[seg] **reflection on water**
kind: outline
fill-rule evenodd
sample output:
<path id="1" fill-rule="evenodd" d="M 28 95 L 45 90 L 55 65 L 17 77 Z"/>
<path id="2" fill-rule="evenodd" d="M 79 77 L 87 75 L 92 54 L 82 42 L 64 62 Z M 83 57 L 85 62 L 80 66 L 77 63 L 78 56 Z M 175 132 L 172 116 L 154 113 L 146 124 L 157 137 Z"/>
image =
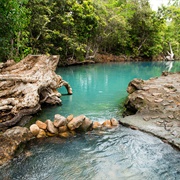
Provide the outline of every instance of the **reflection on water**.
<path id="1" fill-rule="evenodd" d="M 118 128 L 118 129 L 101 134 L 88 133 L 85 135 L 73 137 L 67 140 L 58 138 L 51 138 L 31 141 L 27 146 L 24 153 L 7 166 L 0 168 L 0 180 L 78 180 L 99 180 L 103 179 L 120 180 L 173 180 L 180 180 L 180 152 L 175 150 L 170 146 L 164 143 L 160 140 L 147 134 L 122 127 Z M 43 111 L 36 118 L 44 120 L 49 119 L 53 119 L 54 114 L 59 113 L 65 116 L 72 114 L 77 115 L 84 114 L 93 120 L 103 121 L 108 118 L 114 117 L 119 118 L 120 105 L 124 100 L 127 95 L 126 90 L 128 83 L 134 78 L 138 78 L 147 79 L 154 76 L 160 76 L 162 72 L 167 68 L 164 62 L 146 63 L 118 63 L 100 64 L 85 66 L 79 66 L 64 68 L 59 68 L 56 72 L 71 84 L 74 92 L 72 96 L 67 96 L 64 88 L 58 90 L 64 95 L 62 96 L 63 106 L 52 106 L 44 107 Z M 171 71 L 173 72 L 180 71 L 180 62 L 174 62 Z"/>
<path id="2" fill-rule="evenodd" d="M 174 61 L 173 63 L 173 61 L 167 61 L 165 64 L 168 72 L 170 72 L 173 66 Z"/>
<path id="3" fill-rule="evenodd" d="M 173 180 L 180 179 L 180 155 L 179 151 L 174 150 L 171 146 L 164 144 L 161 140 L 141 132 L 122 127 L 114 131 L 110 131 L 103 134 L 88 134 L 72 138 L 66 141 L 63 141 L 58 138 L 51 138 L 51 139 L 31 141 L 27 147 L 24 154 L 33 154 L 28 157 L 23 155 L 16 160 L 10 165 L 0 171 L 2 175 L 0 179 L 23 180 L 40 180 L 44 179 L 49 180 L 91 180 L 110 179 L 114 180 L 125 179 L 135 180 L 150 179 L 154 180 L 167 179 Z"/>
<path id="4" fill-rule="evenodd" d="M 150 79 L 148 78 L 153 77 L 160 76 L 165 69 L 167 72 L 166 62 L 129 62 L 127 63 L 118 63 L 96 64 L 85 66 L 76 66 L 61 68 L 57 69 L 57 73 L 61 75 L 63 79 L 70 83 L 73 90 L 73 95 L 69 96 L 66 91 L 67 90 L 63 87 L 58 90 L 64 95 L 61 97 L 63 105 L 61 106 L 50 106 L 44 107 L 44 111 L 36 118 L 44 120 L 49 119 L 53 119 L 55 113 L 59 113 L 67 117 L 70 113 L 75 115 L 84 114 L 93 120 L 103 121 L 106 118 L 110 118 L 112 117 L 119 118 L 120 106 L 125 99 L 127 95 L 126 89 L 130 81 L 135 78 Z M 171 70 L 173 72 L 180 71 L 180 61 L 178 62 L 174 62 L 173 66 Z"/>

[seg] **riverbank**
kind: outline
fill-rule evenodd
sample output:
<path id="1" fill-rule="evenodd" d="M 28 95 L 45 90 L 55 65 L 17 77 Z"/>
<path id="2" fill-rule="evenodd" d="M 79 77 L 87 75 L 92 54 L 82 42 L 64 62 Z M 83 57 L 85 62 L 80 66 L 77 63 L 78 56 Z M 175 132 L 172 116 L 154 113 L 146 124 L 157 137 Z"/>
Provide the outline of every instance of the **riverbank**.
<path id="1" fill-rule="evenodd" d="M 78 61 L 74 59 L 68 59 L 65 61 L 64 61 L 60 59 L 58 66 L 66 66 L 79 65 L 90 64 L 99 63 L 116 62 L 122 62 L 145 61 L 162 61 L 166 58 L 162 56 L 161 55 L 153 57 L 154 58 L 148 57 L 136 57 L 124 55 L 119 55 L 107 54 L 109 53 L 103 54 L 97 53 L 96 56 L 94 56 L 82 61 Z"/>
<path id="2" fill-rule="evenodd" d="M 164 141 L 180 149 L 180 73 L 166 73 L 168 72 L 162 74 L 162 76 L 158 78 L 152 78 L 146 81 L 141 80 L 139 79 L 135 79 L 129 83 L 127 91 L 129 93 L 127 101 L 125 104 L 126 110 L 125 114 L 134 114 L 136 115 L 127 116 L 121 119 L 120 123 L 124 125 L 129 126 L 134 129 L 138 129 L 145 132 L 150 133 L 160 138 Z"/>

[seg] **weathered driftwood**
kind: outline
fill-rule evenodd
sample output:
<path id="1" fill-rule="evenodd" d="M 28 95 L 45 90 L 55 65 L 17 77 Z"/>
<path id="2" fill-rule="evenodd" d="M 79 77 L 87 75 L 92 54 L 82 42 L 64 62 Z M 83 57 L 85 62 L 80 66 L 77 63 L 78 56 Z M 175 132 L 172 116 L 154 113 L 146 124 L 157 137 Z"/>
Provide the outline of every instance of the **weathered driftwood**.
<path id="1" fill-rule="evenodd" d="M 14 63 L 13 61 L 9 61 L 0 65 L 0 129 L 12 126 L 21 120 L 21 118 L 27 115 L 33 114 L 40 110 L 42 103 L 55 104 L 61 104 L 60 96 L 61 95 L 56 89 L 62 86 L 65 86 L 68 92 L 68 94 L 72 94 L 72 90 L 69 84 L 65 81 L 58 75 L 54 72 L 56 69 L 59 60 L 59 56 L 34 55 L 29 55 L 18 63 Z"/>

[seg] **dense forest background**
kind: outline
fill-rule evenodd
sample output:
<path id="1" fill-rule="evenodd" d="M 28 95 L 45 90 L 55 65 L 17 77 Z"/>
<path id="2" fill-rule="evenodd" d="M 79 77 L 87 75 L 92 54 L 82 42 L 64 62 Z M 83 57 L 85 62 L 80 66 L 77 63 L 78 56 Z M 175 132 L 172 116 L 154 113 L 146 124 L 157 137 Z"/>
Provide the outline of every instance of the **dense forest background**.
<path id="1" fill-rule="evenodd" d="M 180 57 L 180 5 L 179 0 L 171 0 L 167 7 L 161 6 L 157 12 L 152 10 L 148 0 L 7 0 L 0 0 L 0 61 L 5 61 L 8 59 L 14 59 L 17 61 L 29 54 L 60 54 L 61 60 L 67 61 L 71 59 L 82 60 L 94 56 L 97 52 L 102 53 L 110 53 L 116 55 L 123 55 L 135 57 L 141 56 L 151 58 L 160 55 L 165 55 L 169 49 L 168 43 L 170 42 L 176 57 Z"/>

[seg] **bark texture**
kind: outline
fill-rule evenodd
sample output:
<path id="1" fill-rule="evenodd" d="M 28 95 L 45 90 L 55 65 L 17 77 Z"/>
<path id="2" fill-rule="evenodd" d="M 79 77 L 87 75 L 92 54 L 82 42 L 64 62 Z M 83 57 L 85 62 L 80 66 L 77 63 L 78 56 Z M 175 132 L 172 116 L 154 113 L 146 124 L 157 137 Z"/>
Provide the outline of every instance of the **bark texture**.
<path id="1" fill-rule="evenodd" d="M 13 126 L 18 122 L 25 116 L 28 115 L 33 114 L 40 110 L 42 103 L 55 104 L 61 104 L 60 98 L 61 94 L 56 89 L 62 86 L 65 86 L 68 92 L 68 94 L 72 94 L 72 90 L 69 84 L 65 81 L 58 75 L 55 72 L 59 60 L 59 56 L 35 55 L 29 55 L 18 63 L 11 60 L 6 62 L 7 63 L 0 64 L 0 129 L 1 129 Z"/>

